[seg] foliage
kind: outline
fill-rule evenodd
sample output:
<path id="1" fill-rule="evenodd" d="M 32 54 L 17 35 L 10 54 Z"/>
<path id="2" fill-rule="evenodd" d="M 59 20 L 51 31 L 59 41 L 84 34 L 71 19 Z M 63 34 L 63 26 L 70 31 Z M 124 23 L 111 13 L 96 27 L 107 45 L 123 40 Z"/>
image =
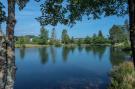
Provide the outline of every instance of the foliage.
<path id="1" fill-rule="evenodd" d="M 92 40 L 92 44 L 103 44 L 108 43 L 108 42 L 107 38 L 104 37 L 101 30 L 99 30 L 98 35 L 94 34 L 93 35 Z"/>
<path id="2" fill-rule="evenodd" d="M 26 44 L 29 43 L 29 38 L 24 36 L 20 36 L 22 37 L 18 37 L 16 43 L 22 45 L 22 44 Z"/>
<path id="3" fill-rule="evenodd" d="M 94 34 L 93 33 L 93 37 L 87 36 L 84 38 L 76 38 L 72 37 L 70 38 L 68 34 L 67 30 L 63 30 L 62 32 L 61 41 L 56 39 L 56 36 L 53 36 L 56 34 L 54 30 L 51 32 L 54 34 L 51 34 L 51 38 L 49 40 L 48 31 L 46 29 L 45 30 L 43 26 L 41 29 L 40 35 L 38 36 L 31 35 L 27 35 L 19 37 L 17 37 L 16 44 L 22 44 L 22 42 L 20 42 L 20 40 L 24 40 L 23 43 L 24 44 L 34 44 L 47 45 L 45 44 L 54 45 L 61 45 L 61 43 L 68 44 L 79 44 L 77 45 L 86 44 L 91 44 L 95 45 L 96 44 L 101 45 L 99 44 L 104 44 L 108 43 L 107 37 L 106 39 L 102 33 L 102 31 L 99 31 L 98 35 Z"/>
<path id="4" fill-rule="evenodd" d="M 83 39 L 79 38 L 77 42 L 78 46 L 82 46 L 80 45 L 84 43 Z"/>
<path id="5" fill-rule="evenodd" d="M 28 44 L 29 42 L 29 38 L 27 37 L 21 36 L 23 37 L 18 37 L 16 43 L 16 44 L 20 44 L 17 46 L 25 48 L 25 44 Z"/>
<path id="6" fill-rule="evenodd" d="M 84 38 L 84 43 L 87 44 L 91 44 L 92 40 L 89 36 L 86 36 L 85 40 Z"/>
<path id="7" fill-rule="evenodd" d="M 41 45 L 46 44 L 48 43 L 48 37 L 49 39 L 48 35 L 48 31 L 43 27 L 41 27 L 40 32 L 39 40 L 40 38 L 39 43 L 39 44 L 43 44 Z"/>
<path id="8" fill-rule="evenodd" d="M 55 43 L 55 47 L 61 47 L 62 45 L 60 41 L 56 41 Z"/>
<path id="9" fill-rule="evenodd" d="M 40 42 L 40 41 L 39 37 L 34 37 L 32 41 L 33 44 L 39 44 Z"/>
<path id="10" fill-rule="evenodd" d="M 104 38 L 103 34 L 101 30 L 99 30 L 98 35 L 99 37 Z"/>
<path id="11" fill-rule="evenodd" d="M 29 1 L 30 0 L 15 0 L 18 6 L 19 6 L 19 10 L 22 10 L 26 5 Z"/>
<path id="12" fill-rule="evenodd" d="M 135 72 L 133 64 L 130 62 L 126 62 L 119 65 L 120 66 L 115 66 L 113 69 L 111 73 L 111 83 L 109 87 L 109 89 L 134 89 L 135 87 Z"/>
<path id="13" fill-rule="evenodd" d="M 65 28 L 62 32 L 62 43 L 67 44 L 70 42 L 70 39 L 66 29 Z"/>
<path id="14" fill-rule="evenodd" d="M 102 44 L 106 42 L 106 39 L 103 35 L 101 30 L 99 30 L 97 39 L 97 43 L 101 44 L 102 42 Z"/>
<path id="15" fill-rule="evenodd" d="M 0 24 L 6 20 L 5 11 L 3 10 L 4 6 L 0 1 Z"/>
<path id="16" fill-rule="evenodd" d="M 84 15 L 88 17 L 88 21 L 90 19 L 97 19 L 101 17 L 102 16 L 109 16 L 113 15 L 122 16 L 126 14 L 128 14 L 128 0 L 45 0 L 43 4 L 41 4 L 41 9 L 42 15 L 36 19 L 42 24 L 40 25 L 46 25 L 50 24 L 53 25 L 57 25 L 58 23 L 65 24 L 75 24 L 77 20 L 78 21 L 81 21 Z"/>
<path id="17" fill-rule="evenodd" d="M 55 28 L 52 29 L 51 38 L 49 44 L 52 45 L 56 43 L 56 32 Z"/>
<path id="18" fill-rule="evenodd" d="M 75 40 L 73 36 L 72 37 L 70 40 L 70 43 L 73 44 L 75 43 Z"/>
<path id="19" fill-rule="evenodd" d="M 127 36 L 125 36 L 125 32 L 124 31 L 121 27 L 122 26 L 113 25 L 109 32 L 110 36 L 111 43 L 113 44 L 123 42 L 127 39 Z"/>

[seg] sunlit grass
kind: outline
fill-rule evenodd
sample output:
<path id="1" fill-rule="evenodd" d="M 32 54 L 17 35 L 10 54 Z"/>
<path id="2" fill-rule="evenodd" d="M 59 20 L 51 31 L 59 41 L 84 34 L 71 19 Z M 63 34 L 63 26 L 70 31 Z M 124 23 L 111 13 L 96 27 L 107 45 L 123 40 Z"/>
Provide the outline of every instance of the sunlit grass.
<path id="1" fill-rule="evenodd" d="M 135 89 L 135 71 L 134 66 L 132 62 L 125 62 L 123 63 L 118 66 L 113 67 L 111 74 L 111 83 L 109 87 L 109 89 Z"/>

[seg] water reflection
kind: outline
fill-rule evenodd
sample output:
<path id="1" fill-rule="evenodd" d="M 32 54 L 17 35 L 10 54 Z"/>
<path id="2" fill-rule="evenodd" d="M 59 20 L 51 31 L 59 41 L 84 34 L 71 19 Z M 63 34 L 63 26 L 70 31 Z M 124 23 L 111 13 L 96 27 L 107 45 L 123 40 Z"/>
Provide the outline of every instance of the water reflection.
<path id="1" fill-rule="evenodd" d="M 126 56 L 126 55 L 130 55 L 117 48 L 113 48 L 111 47 L 107 50 L 109 50 L 108 53 L 109 51 L 108 56 L 110 52 L 110 60 L 113 65 L 117 65 L 126 59 L 127 59 Z M 57 51 L 56 47 L 52 46 L 50 48 L 45 48 L 47 47 L 41 48 L 39 48 L 39 52 L 41 61 L 42 64 L 46 64 L 48 62 L 49 58 L 48 59 L 49 55 L 48 51 L 47 49 L 51 50 L 50 51 L 50 54 L 52 61 L 53 64 L 55 64 L 57 59 L 56 56 Z M 87 53 L 91 53 L 89 52 L 93 53 L 93 54 L 95 57 L 98 56 L 98 59 L 101 60 L 103 59 L 103 56 L 105 52 L 107 49 L 107 47 L 105 46 L 89 46 L 81 47 L 83 46 L 78 46 L 78 51 L 80 54 L 83 50 L 83 48 L 85 48 L 85 52 Z M 62 51 L 61 55 L 62 53 L 62 58 L 64 62 L 67 62 L 70 52 L 73 54 L 75 51 L 76 47 L 73 46 L 69 47 L 64 46 L 62 47 Z M 25 55 L 25 49 L 20 49 L 20 57 L 23 59 Z"/>
<path id="2" fill-rule="evenodd" d="M 95 55 L 98 55 L 100 60 L 102 60 L 102 58 L 106 49 L 106 46 L 99 46 L 95 47 L 92 48 L 94 48 L 93 52 L 95 52 Z"/>
<path id="3" fill-rule="evenodd" d="M 48 61 L 48 52 L 46 47 L 42 47 L 44 48 L 39 48 L 39 53 L 41 61 L 42 64 L 46 64 Z"/>
<path id="4" fill-rule="evenodd" d="M 85 49 L 86 52 L 88 53 L 92 51 L 92 47 L 90 46 L 86 46 Z"/>
<path id="5" fill-rule="evenodd" d="M 53 46 L 50 47 L 50 52 L 53 64 L 55 64 L 56 60 L 56 48 Z"/>
<path id="6" fill-rule="evenodd" d="M 110 60 L 113 66 L 118 65 L 123 62 L 123 61 L 128 59 L 127 56 L 130 55 L 126 53 L 121 50 L 121 49 L 110 47 Z"/>
<path id="7" fill-rule="evenodd" d="M 126 57 L 127 53 L 125 53 L 121 50 L 117 49 L 114 49 L 110 47 L 100 46 L 93 46 L 95 47 L 90 46 L 76 47 L 75 46 L 67 47 L 66 46 L 58 48 L 57 48 L 53 46 L 46 48 L 47 47 L 41 48 L 31 48 L 25 49 L 24 57 L 23 58 L 28 60 L 23 61 L 19 60 L 21 59 L 21 55 L 20 54 L 18 58 L 18 51 L 21 51 L 17 49 L 16 55 L 17 59 L 16 61 L 18 66 L 17 65 L 18 68 L 16 80 L 16 84 L 15 89 L 98 89 L 108 89 L 105 87 L 107 87 L 109 79 L 108 73 L 109 73 L 112 67 L 112 65 L 116 65 L 116 64 L 121 62 L 125 60 L 122 59 L 126 59 Z M 47 65 L 42 65 L 42 64 L 46 64 Z"/>
<path id="8" fill-rule="evenodd" d="M 87 46 L 86 45 L 85 50 L 87 53 L 92 52 L 94 56 L 98 56 L 100 61 L 101 59 L 102 61 L 102 58 L 104 54 L 104 52 L 105 52 L 107 47 L 105 46 Z"/>
<path id="9" fill-rule="evenodd" d="M 71 50 L 69 47 L 63 47 L 62 50 L 62 57 L 64 62 L 66 62 L 68 60 L 68 56 Z"/>
<path id="10" fill-rule="evenodd" d="M 82 46 L 78 46 L 78 51 L 81 52 L 83 51 L 83 47 Z"/>
<path id="11" fill-rule="evenodd" d="M 76 48 L 76 46 L 71 46 L 70 49 L 72 52 L 73 54 Z"/>
<path id="12" fill-rule="evenodd" d="M 62 48 L 57 49 L 56 47 L 52 46 L 47 48 L 46 47 L 40 48 L 38 50 L 41 61 L 42 64 L 46 64 L 49 60 L 49 55 L 50 53 L 51 59 L 53 64 L 55 64 L 57 60 L 57 51 L 60 51 L 58 50 L 62 49 L 61 54 L 62 54 L 62 58 L 64 62 L 68 62 L 67 61 L 69 57 L 70 52 L 71 54 L 71 55 L 77 51 L 75 51 L 77 47 L 79 53 L 85 52 L 89 54 L 86 55 L 92 54 L 96 57 L 97 55 L 99 60 L 105 59 L 103 57 L 103 56 L 106 50 L 108 50 L 108 53 L 107 53 L 109 56 L 110 60 L 112 64 L 113 65 L 117 65 L 127 59 L 127 56 L 130 56 L 130 53 L 129 52 L 125 52 L 120 49 L 111 47 L 101 46 L 84 46 L 86 47 L 78 46 L 79 47 L 71 46 L 72 47 L 63 46 Z M 21 50 L 20 48 L 20 58 L 23 59 L 24 59 L 25 56 L 27 51 L 26 48 L 22 48 Z M 85 49 L 85 51 L 82 50 Z M 49 48 L 49 52 L 48 51 Z"/>
<path id="13" fill-rule="evenodd" d="M 20 48 L 20 55 L 21 59 L 24 59 L 25 55 L 25 48 Z"/>

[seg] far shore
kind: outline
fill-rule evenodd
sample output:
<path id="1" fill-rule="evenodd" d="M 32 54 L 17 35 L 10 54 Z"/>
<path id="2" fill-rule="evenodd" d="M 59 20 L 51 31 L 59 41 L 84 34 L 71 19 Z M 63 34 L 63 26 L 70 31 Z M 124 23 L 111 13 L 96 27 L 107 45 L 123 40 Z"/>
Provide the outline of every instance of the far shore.
<path id="1" fill-rule="evenodd" d="M 32 48 L 36 47 L 34 48 L 43 47 L 49 47 L 49 45 L 45 45 L 33 44 L 23 44 L 25 48 Z M 23 48 L 23 46 L 19 44 L 15 44 L 15 48 Z"/>
<path id="2" fill-rule="evenodd" d="M 15 48 L 23 48 L 24 45 L 25 48 L 33 48 L 44 47 L 48 47 L 53 45 L 46 45 L 32 44 L 23 44 L 23 47 L 22 45 L 18 44 L 15 44 Z M 89 44 L 82 44 L 78 46 L 110 46 L 110 44 L 93 44 L 95 45 Z M 77 44 L 62 44 L 58 46 L 56 45 L 53 46 L 59 47 L 63 46 L 70 47 L 74 47 L 79 45 Z"/>

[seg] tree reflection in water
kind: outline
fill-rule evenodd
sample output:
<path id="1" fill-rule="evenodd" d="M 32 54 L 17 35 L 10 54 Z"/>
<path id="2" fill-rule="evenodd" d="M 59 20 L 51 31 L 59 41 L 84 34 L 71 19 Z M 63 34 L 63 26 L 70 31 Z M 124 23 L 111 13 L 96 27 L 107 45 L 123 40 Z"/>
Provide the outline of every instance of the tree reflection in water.
<path id="1" fill-rule="evenodd" d="M 54 65 L 56 61 L 56 48 L 53 46 L 51 46 L 50 49 L 51 58 L 53 63 Z"/>
<path id="2" fill-rule="evenodd" d="M 63 47 L 62 50 L 62 57 L 64 62 L 66 62 L 68 59 L 69 52 L 72 51 L 68 48 L 70 47 Z"/>
<path id="3" fill-rule="evenodd" d="M 130 55 L 128 54 L 121 50 L 122 49 L 110 47 L 110 60 L 112 65 L 114 66 L 118 65 L 128 59 L 126 56 Z"/>
<path id="4" fill-rule="evenodd" d="M 106 46 L 96 46 L 98 47 L 93 47 L 93 51 L 95 55 L 98 55 L 100 61 L 101 60 L 102 60 L 103 55 L 106 49 Z"/>
<path id="5" fill-rule="evenodd" d="M 72 52 L 73 54 L 76 48 L 76 46 L 71 46 L 70 49 Z"/>
<path id="6" fill-rule="evenodd" d="M 94 56 L 98 56 L 101 61 L 107 47 L 105 46 L 85 46 L 85 50 L 87 53 L 92 52 L 93 52 L 93 53 Z"/>
<path id="7" fill-rule="evenodd" d="M 76 48 L 76 46 L 63 46 L 62 51 L 62 57 L 64 62 L 66 62 L 68 59 L 69 53 L 72 52 L 72 54 L 73 54 Z"/>
<path id="8" fill-rule="evenodd" d="M 20 55 L 21 59 L 24 59 L 25 55 L 25 48 L 20 48 Z"/>
<path id="9" fill-rule="evenodd" d="M 83 47 L 82 46 L 78 46 L 78 51 L 81 52 L 83 51 Z"/>
<path id="10" fill-rule="evenodd" d="M 39 54 L 41 59 L 41 63 L 44 64 L 46 64 L 48 61 L 48 52 L 46 47 L 42 47 L 44 48 L 39 48 Z"/>

